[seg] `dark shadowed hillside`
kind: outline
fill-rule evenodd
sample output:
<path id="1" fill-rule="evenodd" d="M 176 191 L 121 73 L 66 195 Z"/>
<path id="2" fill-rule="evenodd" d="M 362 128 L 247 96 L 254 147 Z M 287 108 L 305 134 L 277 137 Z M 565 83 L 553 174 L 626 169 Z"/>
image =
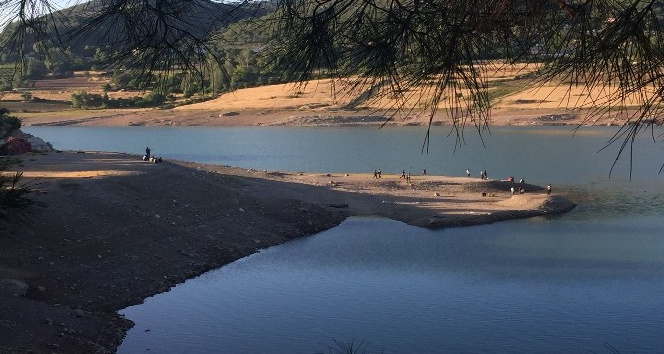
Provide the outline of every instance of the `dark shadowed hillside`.
<path id="1" fill-rule="evenodd" d="M 236 5 L 208 0 L 178 1 L 162 1 L 151 4 L 143 1 L 126 1 L 121 6 L 109 7 L 113 4 L 99 0 L 95 0 L 67 8 L 53 13 L 53 26 L 29 28 L 23 31 L 15 22 L 6 27 L 0 36 L 0 41 L 3 51 L 2 61 L 6 62 L 13 61 L 9 50 L 22 47 L 26 53 L 34 52 L 35 56 L 40 52 L 54 47 L 60 43 L 65 48 L 71 48 L 72 54 L 85 58 L 94 56 L 97 47 L 110 52 L 124 45 L 131 40 L 132 34 L 124 30 L 124 23 L 144 23 L 143 30 L 154 30 L 154 36 L 187 36 L 201 40 L 205 38 L 211 33 L 240 20 L 263 15 L 275 8 L 266 1 L 240 7 Z M 177 30 L 166 33 L 160 32 L 160 16 L 172 17 L 168 20 L 176 19 Z M 17 51 L 11 51 L 14 55 Z"/>

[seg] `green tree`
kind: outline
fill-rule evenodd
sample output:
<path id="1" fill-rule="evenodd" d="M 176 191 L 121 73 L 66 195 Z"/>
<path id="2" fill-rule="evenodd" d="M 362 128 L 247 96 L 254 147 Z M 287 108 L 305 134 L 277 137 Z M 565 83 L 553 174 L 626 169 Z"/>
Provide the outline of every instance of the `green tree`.
<path id="1" fill-rule="evenodd" d="M 143 104 L 147 106 L 157 106 L 162 104 L 167 101 L 167 97 L 163 94 L 161 93 L 156 91 L 152 91 L 143 97 Z"/>
<path id="2" fill-rule="evenodd" d="M 212 69 L 209 75 L 210 77 L 210 85 L 209 89 L 215 95 L 221 92 L 227 91 L 229 88 L 228 82 L 229 82 L 228 76 L 230 76 L 223 66 L 212 66 L 211 65 Z"/>
<path id="3" fill-rule="evenodd" d="M 8 109 L 4 107 L 0 107 L 0 123 L 3 124 L 8 124 L 11 128 L 13 130 L 17 130 L 21 128 L 21 120 L 18 118 L 11 115 L 9 110 Z M 4 138 L 4 136 L 0 136 L 0 138 Z"/>
<path id="4" fill-rule="evenodd" d="M 10 78 L 2 77 L 4 78 L 0 78 L 0 91 L 8 91 L 12 89 L 13 87 L 12 81 Z"/>
<path id="5" fill-rule="evenodd" d="M 103 96 L 99 94 L 95 94 L 89 93 L 85 91 L 77 91 L 71 95 L 72 108 L 76 108 L 91 109 L 107 107 L 108 103 L 108 96 Z"/>
<path id="6" fill-rule="evenodd" d="M 252 86 L 258 80 L 258 76 L 254 67 L 237 66 L 233 71 L 231 75 L 231 84 L 236 87 L 243 87 Z"/>
<path id="7" fill-rule="evenodd" d="M 47 59 L 45 63 L 47 67 L 52 74 L 57 77 L 70 76 L 71 70 L 72 72 L 71 54 L 69 51 L 63 51 L 57 48 L 50 48 L 47 53 Z"/>
<path id="8" fill-rule="evenodd" d="M 42 54 L 46 52 L 48 47 L 51 46 L 42 41 L 35 41 L 32 46 L 32 49 L 34 53 Z"/>
<path id="9" fill-rule="evenodd" d="M 112 80 L 113 82 L 118 89 L 124 89 L 128 88 L 130 81 L 134 78 L 128 73 L 117 71 L 113 74 Z"/>
<path id="10" fill-rule="evenodd" d="M 40 79 L 46 76 L 48 72 L 48 69 L 44 62 L 40 60 L 31 57 L 28 61 L 26 69 L 25 76 L 30 79 Z"/>

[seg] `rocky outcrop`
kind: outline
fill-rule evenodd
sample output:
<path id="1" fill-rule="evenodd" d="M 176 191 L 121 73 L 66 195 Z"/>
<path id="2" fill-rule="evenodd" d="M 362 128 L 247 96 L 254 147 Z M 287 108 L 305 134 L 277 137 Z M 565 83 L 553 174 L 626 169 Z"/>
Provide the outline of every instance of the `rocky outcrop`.
<path id="1" fill-rule="evenodd" d="M 38 137 L 36 137 L 30 134 L 23 133 L 21 132 L 22 136 L 31 146 L 33 151 L 53 151 L 54 149 L 50 142 L 46 142 L 42 139 Z"/>
<path id="2" fill-rule="evenodd" d="M 15 155 L 25 153 L 31 151 L 53 151 L 54 149 L 51 144 L 38 137 L 23 132 L 19 129 L 11 131 L 11 125 L 8 131 L 3 135 L 4 125 L 0 125 L 0 136 L 4 136 L 0 140 L 0 154 L 4 153 L 6 154 Z M 29 149 L 22 148 L 25 144 L 29 145 Z M 12 148 L 13 145 L 19 146 L 21 148 Z"/>

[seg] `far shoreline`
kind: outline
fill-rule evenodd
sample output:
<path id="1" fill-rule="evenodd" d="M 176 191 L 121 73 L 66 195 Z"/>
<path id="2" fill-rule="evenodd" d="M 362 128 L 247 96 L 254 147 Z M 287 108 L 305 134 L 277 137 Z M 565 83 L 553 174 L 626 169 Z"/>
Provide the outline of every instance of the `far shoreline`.
<path id="1" fill-rule="evenodd" d="M 220 107 L 213 109 L 195 109 L 184 106 L 174 109 L 111 109 L 89 110 L 69 110 L 54 112 L 15 112 L 26 127 L 35 126 L 87 126 L 108 127 L 131 126 L 199 126 L 222 127 L 280 126 L 289 127 L 340 127 L 373 126 L 421 127 L 434 126 L 452 127 L 452 120 L 444 113 L 436 113 L 430 125 L 428 112 L 421 111 L 411 111 L 407 113 L 373 110 L 317 109 L 285 109 L 281 108 L 269 109 L 227 109 Z M 629 123 L 626 117 L 610 116 L 589 118 L 586 111 L 562 109 L 496 109 L 491 111 L 487 127 L 516 126 L 621 126 Z M 476 129 L 469 119 L 466 129 Z"/>

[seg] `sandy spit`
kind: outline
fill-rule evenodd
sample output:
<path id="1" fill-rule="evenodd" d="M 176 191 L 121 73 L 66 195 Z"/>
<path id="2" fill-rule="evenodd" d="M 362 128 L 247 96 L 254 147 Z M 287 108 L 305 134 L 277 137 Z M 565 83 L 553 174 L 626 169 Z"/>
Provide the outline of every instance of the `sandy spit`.
<path id="1" fill-rule="evenodd" d="M 318 174 L 277 171 L 260 171 L 176 161 L 153 164 L 128 154 L 89 152 L 56 152 L 25 156 L 20 169 L 36 191 L 31 197 L 45 205 L 22 216 L 17 215 L 0 226 L 0 353 L 113 353 L 132 324 L 115 312 L 193 277 L 268 247 L 334 227 L 349 216 L 377 215 L 428 228 L 484 224 L 503 220 L 566 212 L 576 205 L 562 196 L 546 194 L 542 187 L 525 184 L 526 194 L 511 196 L 508 182 L 463 177 L 415 176 L 407 182 L 397 174 L 384 173 L 379 180 L 370 174 Z"/>

